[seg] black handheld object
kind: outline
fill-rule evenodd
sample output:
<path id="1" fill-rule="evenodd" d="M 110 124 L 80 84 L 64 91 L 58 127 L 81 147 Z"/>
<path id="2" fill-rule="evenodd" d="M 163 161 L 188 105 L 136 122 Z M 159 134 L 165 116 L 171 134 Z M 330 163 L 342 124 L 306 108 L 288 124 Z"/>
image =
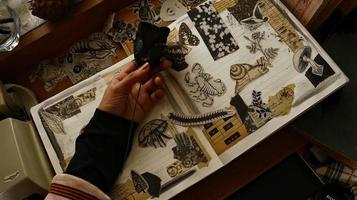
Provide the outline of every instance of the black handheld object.
<path id="1" fill-rule="evenodd" d="M 140 22 L 136 35 L 134 43 L 134 56 L 137 64 L 141 66 L 148 61 L 150 66 L 158 66 L 160 63 L 162 56 L 163 58 L 163 53 L 167 46 L 166 47 L 167 38 L 170 32 L 170 29 L 166 27 L 158 27 L 149 23 L 145 22 Z"/>

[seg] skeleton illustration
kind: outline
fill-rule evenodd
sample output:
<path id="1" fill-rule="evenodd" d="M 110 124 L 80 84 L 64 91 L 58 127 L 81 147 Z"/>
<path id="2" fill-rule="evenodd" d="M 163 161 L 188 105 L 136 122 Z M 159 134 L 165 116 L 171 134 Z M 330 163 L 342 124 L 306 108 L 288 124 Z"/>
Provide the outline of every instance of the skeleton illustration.
<path id="1" fill-rule="evenodd" d="M 197 63 L 193 65 L 192 69 L 192 73 L 188 72 L 185 76 L 185 80 L 186 84 L 190 89 L 189 91 L 191 95 L 192 98 L 196 101 L 202 103 L 202 106 L 208 107 L 213 105 L 214 101 L 213 97 L 216 96 L 221 96 L 225 93 L 226 89 L 226 87 L 223 82 L 219 79 L 214 79 L 210 74 L 206 73 L 204 73 L 204 71 L 202 67 L 199 63 Z"/>

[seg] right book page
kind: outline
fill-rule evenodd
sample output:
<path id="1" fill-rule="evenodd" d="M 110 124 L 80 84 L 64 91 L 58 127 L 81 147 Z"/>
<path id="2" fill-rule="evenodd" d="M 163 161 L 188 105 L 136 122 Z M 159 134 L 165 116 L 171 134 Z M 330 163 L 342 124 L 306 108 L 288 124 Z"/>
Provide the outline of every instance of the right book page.
<path id="1" fill-rule="evenodd" d="M 176 57 L 183 66 L 179 71 L 171 70 L 168 83 L 172 88 L 171 92 L 174 97 L 181 98 L 190 111 L 184 117 L 194 120 L 200 120 L 209 122 L 198 128 L 207 139 L 224 164 L 226 164 L 276 131 L 339 88 L 348 82 L 348 79 L 340 69 L 299 22 L 280 1 L 260 0 L 218 0 L 205 2 L 193 9 L 170 25 L 171 31 L 168 42 L 174 44 L 181 44 L 175 49 Z M 233 110 L 237 114 L 214 121 L 212 113 L 218 113 L 226 110 Z M 187 125 L 184 118 L 175 117 L 176 123 Z"/>

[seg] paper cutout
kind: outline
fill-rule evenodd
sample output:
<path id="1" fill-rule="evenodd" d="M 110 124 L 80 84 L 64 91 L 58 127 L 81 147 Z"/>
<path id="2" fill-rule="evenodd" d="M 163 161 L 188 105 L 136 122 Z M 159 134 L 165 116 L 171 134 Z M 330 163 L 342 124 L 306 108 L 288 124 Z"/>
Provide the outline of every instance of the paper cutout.
<path id="1" fill-rule="evenodd" d="M 252 16 L 253 11 L 258 0 L 238 0 L 240 1 L 236 1 L 236 4 L 228 9 L 228 10 L 236 19 L 239 22 Z"/>
<path id="2" fill-rule="evenodd" d="M 272 47 L 266 48 L 261 45 L 261 41 L 266 39 L 265 36 L 265 32 L 254 32 L 256 33 L 252 33 L 251 38 L 244 36 L 245 39 L 249 41 L 250 41 L 251 44 L 247 46 L 245 46 L 249 49 L 250 53 L 255 54 L 258 52 L 259 52 L 264 56 L 263 58 L 264 60 L 263 61 L 265 64 L 266 62 L 268 67 L 274 67 L 272 66 L 272 62 L 278 55 L 279 48 L 274 48 Z"/>
<path id="3" fill-rule="evenodd" d="M 259 0 L 258 4 L 261 11 L 262 15 L 268 17 L 268 22 L 277 33 L 284 43 L 287 44 L 292 51 L 295 52 L 300 48 L 304 47 L 303 40 L 294 27 L 289 21 L 274 5 L 271 1 L 272 0 Z M 249 1 L 251 0 L 246 0 Z"/>
<path id="4" fill-rule="evenodd" d="M 235 4 L 236 6 L 236 1 L 234 0 L 215 0 L 213 3 L 213 5 L 217 12 L 220 13 L 229 8 L 234 6 Z"/>
<path id="5" fill-rule="evenodd" d="M 145 124 L 143 128 L 140 131 L 138 135 L 138 140 L 140 148 L 141 147 L 152 147 L 156 148 L 161 147 L 165 147 L 166 145 L 167 140 L 171 139 L 171 137 L 165 133 L 167 129 L 168 125 L 167 121 L 160 119 L 154 119 Z"/>
<path id="6" fill-rule="evenodd" d="M 335 72 L 331 67 L 323 58 L 321 55 L 317 55 L 313 61 L 319 65 L 323 66 L 323 74 L 320 76 L 317 75 L 313 73 L 313 68 L 311 67 L 309 68 L 305 74 L 305 75 L 314 86 L 315 87 L 316 87 L 322 82 L 328 78 L 335 74 Z"/>
<path id="7" fill-rule="evenodd" d="M 167 42 L 168 40 L 168 45 L 164 53 L 165 57 L 173 62 L 172 68 L 177 71 L 181 71 L 187 68 L 189 66 L 188 65 L 185 60 L 185 56 L 186 56 L 190 53 L 191 49 L 188 45 L 193 46 L 198 46 L 200 41 L 198 37 L 194 35 L 187 25 L 186 23 L 181 23 L 180 28 L 179 26 L 179 31 L 178 33 L 176 28 L 171 31 L 168 37 Z"/>
<path id="8" fill-rule="evenodd" d="M 158 197 L 160 196 L 161 184 L 161 179 L 157 176 L 151 173 L 147 172 L 144 173 L 140 175 L 145 179 L 145 180 L 148 184 L 148 187 L 147 192 L 153 197 Z"/>
<path id="9" fill-rule="evenodd" d="M 312 51 L 311 47 L 307 46 L 297 50 L 294 55 L 293 60 L 294 68 L 300 73 L 304 72 L 307 67 L 310 66 L 312 70 L 311 71 L 314 75 L 321 76 L 323 75 L 324 67 L 324 66 L 317 63 L 313 60 L 311 58 Z"/>
<path id="10" fill-rule="evenodd" d="M 177 0 L 166 0 L 162 3 L 160 11 L 160 16 L 163 21 L 173 21 L 177 19 L 183 15 L 188 11 L 186 7 L 183 5 Z"/>
<path id="11" fill-rule="evenodd" d="M 244 138 L 244 137 L 248 135 L 247 131 L 239 115 L 235 114 L 233 116 L 215 121 L 214 122 L 203 125 L 203 132 L 205 136 L 212 146 L 217 154 L 219 155 L 221 154 L 234 145 Z"/>
<path id="12" fill-rule="evenodd" d="M 150 24 L 160 25 L 161 21 L 161 19 L 159 15 L 155 13 L 154 6 L 149 3 L 149 0 L 139 0 L 139 1 L 133 4 L 132 7 L 133 10 L 135 14 L 137 14 L 140 20 L 140 21 L 145 22 L 152 23 Z"/>
<path id="13" fill-rule="evenodd" d="M 263 16 L 260 11 L 258 4 L 256 4 L 253 11 L 252 16 L 247 18 L 240 21 L 241 24 L 245 26 L 248 30 L 253 31 L 255 30 L 265 23 L 268 19 L 267 17 L 263 17 Z"/>
<path id="14" fill-rule="evenodd" d="M 193 34 L 191 30 L 189 28 L 186 23 L 185 24 L 184 22 L 180 24 L 179 31 L 179 41 L 185 45 L 194 46 L 198 46 L 200 42 L 199 38 Z"/>
<path id="15" fill-rule="evenodd" d="M 196 115 L 187 116 L 180 113 L 169 113 L 168 118 L 169 120 L 170 118 L 171 123 L 176 124 L 182 126 L 196 126 L 205 124 L 213 122 L 217 120 L 229 117 L 235 114 L 235 111 L 226 109 L 225 110 L 221 109 L 222 110 L 219 110 L 207 113 Z"/>
<path id="16" fill-rule="evenodd" d="M 221 96 L 225 93 L 226 89 L 225 85 L 224 84 L 221 80 L 222 79 L 214 79 L 210 74 L 206 73 L 204 73 L 204 71 L 202 67 L 199 63 L 197 63 L 193 65 L 192 70 L 192 74 L 189 72 L 186 73 L 185 78 L 186 85 L 190 88 L 189 92 L 191 96 L 192 99 L 202 104 L 202 106 L 208 107 L 213 105 L 214 101 L 213 97 L 216 96 Z"/>
<path id="17" fill-rule="evenodd" d="M 52 106 L 46 109 L 45 110 L 45 111 L 53 114 L 59 117 L 63 120 L 73 117 L 73 116 L 78 114 L 81 113 L 80 108 L 79 110 L 80 106 L 76 103 L 74 96 L 70 96 Z"/>
<path id="18" fill-rule="evenodd" d="M 135 190 L 134 184 L 132 180 L 130 179 L 128 179 L 125 183 L 121 183 L 116 185 L 110 193 L 110 195 L 111 199 L 122 200 L 134 199 L 137 200 L 146 200 L 150 198 L 150 194 L 145 192 L 141 193 L 137 193 Z"/>
<path id="19" fill-rule="evenodd" d="M 44 110 L 39 111 L 39 113 L 40 116 L 44 126 L 45 126 L 46 131 L 54 133 L 52 134 L 66 135 L 62 121 L 62 119 L 58 116 L 55 114 L 48 112 Z"/>
<path id="20" fill-rule="evenodd" d="M 182 163 L 181 161 L 175 161 L 175 162 L 169 165 L 166 169 L 166 171 L 170 177 L 174 178 L 175 177 L 183 174 L 188 171 L 188 170 L 192 168 L 190 167 L 186 168 Z"/>
<path id="21" fill-rule="evenodd" d="M 128 42 L 126 41 L 133 42 L 135 39 L 136 32 L 136 28 L 133 24 L 124 22 L 119 20 L 120 21 L 114 21 L 111 28 L 105 33 L 110 36 L 113 40 L 114 41 L 118 43 L 123 43 Z"/>
<path id="22" fill-rule="evenodd" d="M 294 98 L 294 94 L 295 84 L 291 84 L 287 86 L 286 86 L 275 95 L 274 96 L 270 96 L 268 102 L 268 106 L 270 110 L 272 113 L 272 117 L 274 117 L 286 115 L 290 113 L 292 106 L 292 105 Z"/>
<path id="23" fill-rule="evenodd" d="M 138 193 L 145 192 L 148 188 L 149 186 L 146 180 L 138 173 L 133 170 L 132 169 L 130 174 L 131 176 L 132 181 L 133 179 L 134 188 L 135 186 L 135 191 Z"/>
<path id="24" fill-rule="evenodd" d="M 206 0 L 180 0 L 181 3 L 189 10 L 195 7 L 205 1 Z"/>
<path id="25" fill-rule="evenodd" d="M 81 107 L 95 100 L 96 98 L 96 92 L 97 88 L 95 87 L 91 89 L 90 89 L 87 91 L 83 93 L 78 95 L 79 96 L 76 96 L 74 100 L 76 104 L 80 107 Z"/>
<path id="26" fill-rule="evenodd" d="M 182 162 L 183 166 L 186 168 L 190 168 L 196 165 L 201 162 L 207 162 L 208 160 L 205 155 L 205 154 L 197 143 L 193 136 L 189 136 L 188 134 L 184 133 L 178 133 L 180 134 L 175 134 L 174 139 L 177 145 L 172 150 L 174 154 L 174 158 Z"/>
<path id="27" fill-rule="evenodd" d="M 217 60 L 221 58 L 234 52 L 240 48 L 237 43 L 231 34 L 228 28 L 223 21 L 219 15 L 216 11 L 211 2 L 207 2 L 202 4 L 188 12 L 188 15 L 194 23 L 196 28 L 204 42 L 214 60 Z"/>
<path id="28" fill-rule="evenodd" d="M 269 69 L 266 67 L 269 65 L 266 60 L 266 59 L 262 57 L 258 60 L 256 65 L 253 66 L 249 64 L 236 64 L 231 66 L 230 71 L 230 75 L 233 80 L 236 80 L 235 94 L 239 94 L 239 92 L 243 90 L 246 85 L 256 79 L 269 72 Z"/>

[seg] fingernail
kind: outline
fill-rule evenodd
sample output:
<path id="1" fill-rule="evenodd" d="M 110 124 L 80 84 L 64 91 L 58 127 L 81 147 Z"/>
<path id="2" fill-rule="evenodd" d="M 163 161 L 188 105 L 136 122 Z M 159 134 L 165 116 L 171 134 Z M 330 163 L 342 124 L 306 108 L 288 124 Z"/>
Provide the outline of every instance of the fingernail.
<path id="1" fill-rule="evenodd" d="M 142 66 L 141 70 L 147 70 L 149 67 L 149 63 L 147 62 Z"/>

